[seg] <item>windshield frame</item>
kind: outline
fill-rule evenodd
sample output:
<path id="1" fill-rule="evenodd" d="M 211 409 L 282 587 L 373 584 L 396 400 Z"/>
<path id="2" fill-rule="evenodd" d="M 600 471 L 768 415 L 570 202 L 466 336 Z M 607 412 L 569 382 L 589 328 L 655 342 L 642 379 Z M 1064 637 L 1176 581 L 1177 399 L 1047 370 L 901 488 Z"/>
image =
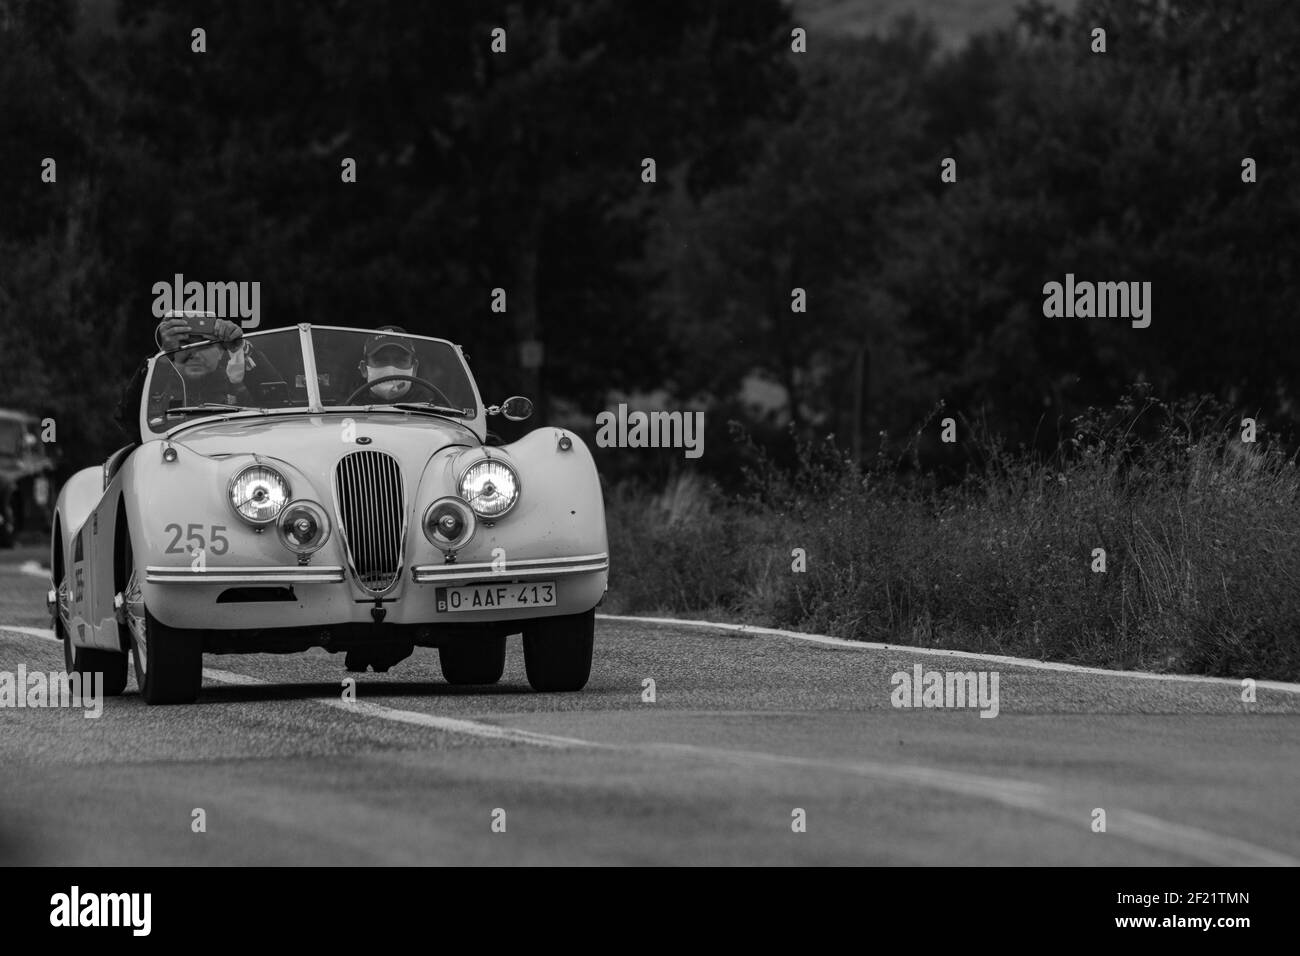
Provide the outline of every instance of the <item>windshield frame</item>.
<path id="1" fill-rule="evenodd" d="M 447 339 L 405 332 L 400 333 L 405 337 L 439 344 L 448 347 L 456 357 L 469 385 L 474 401 L 473 416 L 453 416 L 430 409 L 414 409 L 409 406 L 420 404 L 405 401 L 395 404 L 324 405 L 320 387 L 313 336 L 313 329 L 374 335 L 376 330 L 355 327 L 299 323 L 295 326 L 259 330 L 246 334 L 251 341 L 271 333 L 284 333 L 293 328 L 297 329 L 307 392 L 307 404 L 266 408 L 250 406 L 236 411 L 224 410 L 185 419 L 162 433 L 154 431 L 149 422 L 148 395 L 158 362 L 191 346 L 160 351 L 149 359 L 139 409 L 139 426 L 143 441 L 169 440 L 178 433 L 197 425 L 226 420 L 308 414 L 366 413 L 395 414 L 406 416 L 429 415 L 444 421 L 454 421 L 469 429 L 482 441 L 486 438 L 486 410 L 475 379 L 460 346 Z"/>

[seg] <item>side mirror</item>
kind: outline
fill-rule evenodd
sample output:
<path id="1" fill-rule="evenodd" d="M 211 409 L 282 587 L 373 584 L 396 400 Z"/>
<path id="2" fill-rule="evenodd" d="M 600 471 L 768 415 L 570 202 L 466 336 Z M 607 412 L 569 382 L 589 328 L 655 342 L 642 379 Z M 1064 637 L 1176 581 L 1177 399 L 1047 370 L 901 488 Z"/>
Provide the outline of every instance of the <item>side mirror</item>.
<path id="1" fill-rule="evenodd" d="M 522 421 L 527 419 L 532 415 L 534 407 L 530 399 L 520 396 L 512 396 L 504 401 L 500 406 L 492 406 L 487 409 L 488 414 L 500 414 L 508 420 L 513 421 Z"/>

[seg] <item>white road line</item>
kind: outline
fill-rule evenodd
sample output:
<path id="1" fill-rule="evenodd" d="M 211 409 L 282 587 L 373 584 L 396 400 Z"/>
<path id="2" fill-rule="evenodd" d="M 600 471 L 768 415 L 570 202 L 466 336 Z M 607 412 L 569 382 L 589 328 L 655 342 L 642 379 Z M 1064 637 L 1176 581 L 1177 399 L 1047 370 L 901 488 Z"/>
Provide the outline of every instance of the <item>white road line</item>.
<path id="1" fill-rule="evenodd" d="M 916 647 L 910 645 L 855 641 L 816 634 L 739 624 L 669 618 L 598 614 L 596 618 L 604 620 L 679 626 L 702 629 L 716 629 L 767 637 L 778 637 L 855 650 L 869 650 L 973 660 L 1032 669 L 1060 672 L 1157 681 L 1206 683 L 1230 686 L 1240 691 L 1242 679 L 1195 675 L 1180 675 L 1118 670 L 964 651 Z M 1300 684 L 1268 680 L 1256 680 L 1256 688 L 1300 694 Z"/>
<path id="2" fill-rule="evenodd" d="M 0 631 L 5 631 L 14 632 L 43 639 L 61 644 L 62 643 L 55 635 L 51 629 L 8 625 L 0 625 Z"/>
<path id="3" fill-rule="evenodd" d="M 1108 834 L 1131 835 L 1142 842 L 1167 848 L 1182 848 L 1184 852 L 1228 866 L 1300 866 L 1300 861 L 1285 854 L 1257 846 L 1248 842 L 1186 825 L 1174 823 L 1134 811 L 1117 808 L 1108 816 Z"/>
<path id="4" fill-rule="evenodd" d="M 579 747 L 594 748 L 607 746 L 599 743 L 460 719 L 442 717 L 422 712 L 400 710 L 360 700 L 353 702 L 346 701 L 341 698 L 309 698 L 310 702 L 336 708 L 352 714 L 367 716 L 449 732 L 465 734 L 482 738 L 552 747 Z M 203 676 L 215 682 L 243 686 L 279 686 L 258 678 L 224 670 L 204 667 Z M 0 625 L 0 632 L 14 632 L 61 644 L 51 629 Z"/>
<path id="5" fill-rule="evenodd" d="M 914 765 L 809 758 L 671 743 L 617 745 L 399 709 L 363 701 L 349 702 L 339 698 L 309 698 L 308 701 L 348 713 L 487 739 L 545 747 L 595 749 L 663 756 L 686 756 L 758 770 L 775 768 L 801 770 L 817 769 L 981 799 L 1045 816 L 1077 828 L 1090 826 L 1089 808 L 1042 784 Z M 1109 834 L 1216 865 L 1300 866 L 1300 860 L 1241 840 L 1117 807 L 1109 811 Z M 212 681 L 239 686 L 277 686 L 265 680 L 225 670 L 204 668 L 203 675 Z M 0 631 L 16 632 L 59 643 L 51 630 L 0 625 Z"/>
<path id="6" fill-rule="evenodd" d="M 38 561 L 29 560 L 19 564 L 10 564 L 0 565 L 0 573 L 15 573 L 38 577 L 49 580 L 50 574 L 49 569 L 41 565 Z"/>
<path id="7" fill-rule="evenodd" d="M 1091 806 L 1043 785 L 928 767 L 863 761 L 833 760 L 720 749 L 681 744 L 655 744 L 638 749 L 760 768 L 819 769 L 983 799 L 1060 821 L 1079 831 L 1091 828 Z M 1173 823 L 1123 808 L 1109 810 L 1107 835 L 1119 837 L 1215 865 L 1230 866 L 1300 866 L 1300 860 L 1273 850 L 1191 826 Z"/>
<path id="8" fill-rule="evenodd" d="M 530 744 L 547 747 L 603 747 L 604 745 L 584 740 L 534 732 L 475 721 L 443 717 L 423 712 L 402 710 L 360 700 L 350 701 L 342 699 L 341 692 L 339 698 L 309 698 L 310 702 L 327 706 L 352 714 L 367 716 L 449 732 L 464 734 L 487 739 Z M 203 668 L 203 677 L 222 683 L 244 686 L 279 686 L 258 678 L 218 669 Z"/>

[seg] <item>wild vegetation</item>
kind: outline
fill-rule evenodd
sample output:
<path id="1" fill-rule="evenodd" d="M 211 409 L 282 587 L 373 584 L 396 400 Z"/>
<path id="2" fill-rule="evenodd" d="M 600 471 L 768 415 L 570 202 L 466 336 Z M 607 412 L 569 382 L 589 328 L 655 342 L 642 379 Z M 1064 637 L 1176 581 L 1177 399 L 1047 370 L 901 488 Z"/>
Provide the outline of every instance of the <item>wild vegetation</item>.
<path id="1" fill-rule="evenodd" d="M 1092 409 L 1073 423 L 1074 437 L 1046 460 L 1021 449 L 1013 451 L 974 422 L 960 422 L 973 452 L 964 480 L 943 487 L 904 467 L 916 448 L 879 448 L 875 459 L 861 467 L 830 441 L 802 444 L 792 470 L 761 459 L 741 493 L 727 494 L 685 471 L 653 495 L 627 484 L 612 491 L 609 504 L 613 569 L 609 610 L 739 621 L 880 642 L 963 649 L 1118 668 L 1294 680 L 1300 678 L 1300 482 L 1294 458 L 1259 442 L 1243 443 L 1241 423 L 1210 399 L 1168 405 L 1141 390 L 1107 413 Z"/>

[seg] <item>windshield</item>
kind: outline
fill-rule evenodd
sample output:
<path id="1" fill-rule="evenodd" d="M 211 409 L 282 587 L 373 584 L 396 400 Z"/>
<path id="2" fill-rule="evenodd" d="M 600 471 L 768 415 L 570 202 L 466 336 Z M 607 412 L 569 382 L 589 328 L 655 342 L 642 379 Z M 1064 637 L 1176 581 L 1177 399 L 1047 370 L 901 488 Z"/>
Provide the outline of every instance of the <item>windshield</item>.
<path id="1" fill-rule="evenodd" d="M 223 410 L 268 407 L 308 406 L 300 332 L 296 327 L 246 335 L 233 351 L 218 343 L 192 345 L 162 355 L 156 360 L 146 388 L 148 426 L 155 433 L 163 433 L 189 419 L 215 414 Z"/>
<path id="2" fill-rule="evenodd" d="M 463 417 L 473 417 L 478 409 L 476 396 L 459 354 L 449 342 L 398 333 L 315 327 L 312 331 L 322 401 L 325 406 L 405 404 L 418 403 L 439 406 L 447 412 L 458 412 Z"/>
<path id="3" fill-rule="evenodd" d="M 161 434 L 189 420 L 224 413 L 252 410 L 308 410 L 312 407 L 303 352 L 305 338 L 297 327 L 248 333 L 232 351 L 219 343 L 192 345 L 158 356 L 146 386 L 147 424 L 152 433 Z M 446 341 L 392 332 L 313 327 L 310 332 L 320 402 L 324 407 L 377 406 L 417 406 L 455 417 L 472 418 L 477 414 L 477 396 L 456 348 Z"/>

